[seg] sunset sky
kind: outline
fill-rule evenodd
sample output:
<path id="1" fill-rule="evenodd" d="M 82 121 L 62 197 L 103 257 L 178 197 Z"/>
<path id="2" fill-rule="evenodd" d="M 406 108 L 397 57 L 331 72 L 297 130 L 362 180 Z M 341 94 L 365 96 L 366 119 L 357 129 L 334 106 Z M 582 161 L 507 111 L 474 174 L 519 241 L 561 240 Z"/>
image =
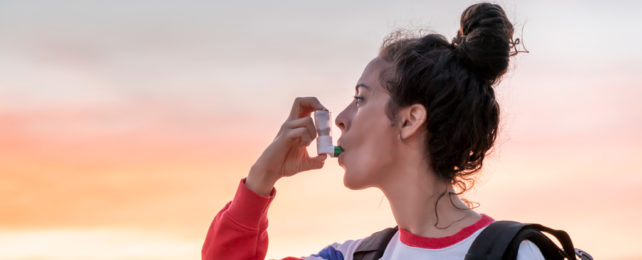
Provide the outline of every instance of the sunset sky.
<path id="1" fill-rule="evenodd" d="M 0 259 L 60 260 L 93 259 L 197 259 L 211 218 L 232 198 L 239 181 L 276 134 L 297 96 L 317 96 L 336 116 L 352 99 L 355 84 L 366 64 L 376 56 L 384 36 L 398 28 L 431 30 L 452 39 L 458 29 L 460 12 L 475 1 L 254 1 L 60 1 L 0 1 L 0 234 Z M 587 250 L 597 259 L 642 259 L 642 249 L 639 245 L 642 232 L 642 171 L 637 166 L 642 157 L 642 64 L 641 3 L 634 1 L 500 1 L 530 53 L 512 58 L 509 72 L 496 88 L 502 111 L 500 134 L 475 187 L 464 196 L 481 204 L 477 210 L 494 218 L 536 222 L 568 231 L 577 247 Z M 281 180 L 276 186 L 278 193 L 269 211 L 270 258 L 311 255 L 331 243 L 361 238 L 395 223 L 384 195 L 376 189 L 354 191 L 343 187 L 343 170 L 330 158 L 324 168 Z"/>

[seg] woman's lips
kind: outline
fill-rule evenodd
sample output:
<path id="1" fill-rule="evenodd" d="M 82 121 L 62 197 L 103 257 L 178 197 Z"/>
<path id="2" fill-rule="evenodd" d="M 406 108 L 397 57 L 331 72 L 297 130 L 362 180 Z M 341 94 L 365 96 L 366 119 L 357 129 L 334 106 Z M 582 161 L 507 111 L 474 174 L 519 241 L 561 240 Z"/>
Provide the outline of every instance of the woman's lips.
<path id="1" fill-rule="evenodd" d="M 343 150 L 343 151 L 338 157 L 338 161 L 339 165 L 343 165 L 343 160 L 345 159 L 343 159 L 345 152 L 346 154 L 345 147 L 342 146 L 342 141 L 340 137 L 337 141 L 337 146 L 340 146 Z"/>

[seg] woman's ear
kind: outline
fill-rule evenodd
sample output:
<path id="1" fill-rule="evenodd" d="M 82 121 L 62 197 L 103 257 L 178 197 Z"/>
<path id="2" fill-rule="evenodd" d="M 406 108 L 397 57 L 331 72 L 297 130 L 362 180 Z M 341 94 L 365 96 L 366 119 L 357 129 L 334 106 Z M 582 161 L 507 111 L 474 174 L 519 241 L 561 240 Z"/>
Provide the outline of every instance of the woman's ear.
<path id="1" fill-rule="evenodd" d="M 400 109 L 399 115 L 400 139 L 405 140 L 413 136 L 422 132 L 421 130 L 423 125 L 426 120 L 427 116 L 427 112 L 424 106 L 420 104 L 413 104 L 413 105 Z"/>

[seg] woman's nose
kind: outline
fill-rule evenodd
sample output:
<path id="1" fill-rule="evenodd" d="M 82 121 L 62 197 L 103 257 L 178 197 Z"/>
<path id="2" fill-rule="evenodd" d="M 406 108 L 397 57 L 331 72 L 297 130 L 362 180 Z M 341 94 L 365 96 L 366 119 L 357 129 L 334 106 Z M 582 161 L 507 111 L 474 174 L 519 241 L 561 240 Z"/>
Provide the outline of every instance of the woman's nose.
<path id="1" fill-rule="evenodd" d="M 347 114 L 347 108 L 342 111 L 342 112 L 338 114 L 335 120 L 335 124 L 343 131 L 345 131 L 348 127 L 349 126 Z"/>

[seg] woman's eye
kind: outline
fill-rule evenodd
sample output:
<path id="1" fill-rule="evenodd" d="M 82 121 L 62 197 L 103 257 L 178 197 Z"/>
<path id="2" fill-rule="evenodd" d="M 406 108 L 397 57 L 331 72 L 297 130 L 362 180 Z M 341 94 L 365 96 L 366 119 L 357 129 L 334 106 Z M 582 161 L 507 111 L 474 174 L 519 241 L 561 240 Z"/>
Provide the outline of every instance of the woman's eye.
<path id="1" fill-rule="evenodd" d="M 361 96 L 357 96 L 359 95 L 355 96 L 354 95 L 354 99 L 357 104 L 359 104 L 363 102 L 364 98 Z"/>

